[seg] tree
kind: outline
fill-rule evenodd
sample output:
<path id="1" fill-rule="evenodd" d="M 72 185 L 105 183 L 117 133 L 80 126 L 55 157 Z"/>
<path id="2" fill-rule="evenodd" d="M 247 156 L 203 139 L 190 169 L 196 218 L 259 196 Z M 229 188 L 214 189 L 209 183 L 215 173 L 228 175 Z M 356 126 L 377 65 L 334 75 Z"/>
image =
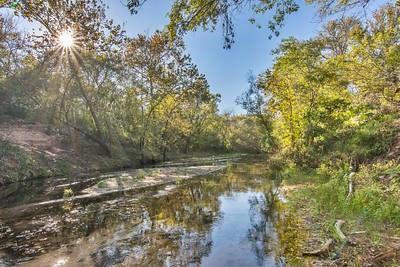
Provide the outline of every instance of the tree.
<path id="1" fill-rule="evenodd" d="M 373 17 L 364 24 L 364 26 L 355 30 L 352 39 L 351 51 L 346 56 L 347 69 L 350 79 L 357 90 L 372 103 L 376 105 L 387 104 L 392 105 L 394 104 L 398 106 L 400 102 L 400 89 L 399 85 L 400 69 L 400 12 L 399 8 L 393 5 L 385 5 L 375 12 Z"/>
<path id="2" fill-rule="evenodd" d="M 270 96 L 268 107 L 274 118 L 274 135 L 280 141 L 282 146 L 290 150 L 299 159 L 306 157 L 307 149 L 316 146 L 321 139 L 329 133 L 331 129 L 340 125 L 348 118 L 348 113 L 344 112 L 348 107 L 351 96 L 347 88 L 348 80 L 341 76 L 342 72 L 338 70 L 338 65 L 336 61 L 327 60 L 324 53 L 326 45 L 320 40 L 299 41 L 294 39 L 286 39 L 275 52 L 277 58 L 272 70 L 267 72 L 259 81 L 266 94 Z"/>
<path id="3" fill-rule="evenodd" d="M 199 106 L 213 98 L 209 92 L 208 84 L 204 76 L 200 74 L 197 68 L 191 61 L 191 57 L 185 54 L 184 45 L 181 39 L 175 40 L 172 46 L 167 34 L 161 32 L 157 32 L 151 36 L 139 35 L 127 42 L 126 53 L 127 66 L 132 88 L 136 92 L 131 96 L 137 98 L 134 102 L 139 104 L 139 125 L 135 130 L 139 140 L 139 149 L 142 162 L 144 162 L 146 150 L 152 154 L 160 151 L 165 160 L 167 151 L 173 147 L 179 149 L 178 138 L 183 130 L 176 128 L 176 125 L 185 125 L 184 120 L 192 101 L 198 101 Z M 192 120 L 188 129 L 186 140 L 192 138 L 194 133 L 200 130 L 191 128 L 199 121 Z M 208 110 L 213 114 L 216 110 Z"/>
<path id="4" fill-rule="evenodd" d="M 279 1 L 266 0 L 175 0 L 168 14 L 169 18 L 168 29 L 170 35 L 172 39 L 185 33 L 191 31 L 195 31 L 199 29 L 214 30 L 218 24 L 222 24 L 222 29 L 224 40 L 224 48 L 229 49 L 234 42 L 235 33 L 234 28 L 235 25 L 233 17 L 244 9 L 251 9 L 254 15 L 249 21 L 254 24 L 256 23 L 255 16 L 272 13 L 272 18 L 267 21 L 267 27 L 270 33 L 268 38 L 272 38 L 273 35 L 278 36 L 287 16 L 299 10 L 299 1 L 291 0 L 277 0 Z M 319 8 L 319 14 L 324 17 L 341 12 L 354 12 L 361 8 L 365 8 L 369 4 L 370 0 L 354 0 L 348 1 L 326 0 L 309 0 L 305 3 L 312 4 L 316 4 Z M 147 0 L 127 0 L 127 6 L 132 14 L 137 13 Z M 257 27 L 262 28 L 261 24 L 257 23 Z"/>
<path id="5" fill-rule="evenodd" d="M 249 86 L 247 91 L 242 94 L 243 95 L 236 99 L 236 103 L 242 106 L 242 108 L 246 110 L 248 115 L 256 117 L 263 129 L 263 133 L 264 137 L 265 145 L 264 149 L 270 150 L 275 146 L 275 142 L 272 135 L 272 126 L 271 115 L 268 109 L 268 95 L 265 94 L 266 92 L 258 82 L 256 77 L 250 72 L 248 79 Z M 259 78 L 262 79 L 262 77 Z"/>
<path id="6" fill-rule="evenodd" d="M 112 20 L 108 19 L 105 14 L 106 6 L 101 0 L 80 0 L 76 1 L 68 0 L 55 0 L 45 1 L 41 0 L 21 1 L 15 4 L 15 1 L 7 1 L 1 4 L 0 7 L 5 7 L 13 5 L 16 15 L 22 16 L 31 21 L 35 21 L 44 28 L 36 35 L 38 44 L 35 49 L 40 51 L 47 50 L 54 51 L 54 46 L 60 33 L 64 30 L 69 29 L 73 30 L 77 35 L 76 37 L 79 41 L 79 46 L 81 50 L 101 52 L 109 52 L 111 46 L 115 46 L 122 43 L 123 39 L 123 32 L 120 25 L 115 25 Z"/>
<path id="7" fill-rule="evenodd" d="M 40 88 L 44 86 L 46 77 L 39 75 L 41 70 L 32 54 L 30 49 L 27 35 L 22 33 L 18 28 L 16 19 L 9 13 L 0 14 L 0 109 L 3 114 L 24 118 L 29 113 L 27 109 L 35 109 L 38 105 L 39 98 L 37 94 Z"/>
<path id="8" fill-rule="evenodd" d="M 5 79 L 11 77 L 21 67 L 24 58 L 27 54 L 26 48 L 26 38 L 17 28 L 17 24 L 14 18 L 9 14 L 5 14 L 0 16 L 0 80 Z"/>
<path id="9" fill-rule="evenodd" d="M 19 2 L 15 8 L 15 13 L 24 17 L 29 20 L 38 22 L 42 27 L 40 35 L 33 35 L 33 41 L 34 55 L 39 62 L 43 71 L 52 73 L 53 77 L 60 75 L 64 77 L 52 81 L 57 81 L 48 92 L 53 96 L 52 100 L 58 100 L 69 109 L 57 109 L 56 102 L 51 103 L 50 121 L 53 122 L 55 117 L 64 118 L 63 122 L 85 136 L 99 144 L 106 154 L 111 155 L 111 151 L 105 132 L 105 123 L 99 114 L 99 108 L 95 105 L 104 104 L 95 100 L 95 96 L 102 96 L 102 86 L 106 80 L 110 81 L 108 74 L 112 64 L 117 65 L 119 55 L 117 47 L 121 45 L 124 40 L 124 33 L 119 25 L 114 25 L 113 21 L 106 18 L 105 11 L 105 5 L 100 1 L 92 0 L 66 1 L 44 1 L 39 0 L 33 1 Z M 93 127 L 88 130 L 76 124 L 76 120 L 72 120 L 69 115 L 72 107 L 77 107 L 65 101 L 73 101 L 78 93 L 89 112 L 92 123 L 87 124 Z M 58 40 L 59 34 L 66 30 L 72 30 L 76 44 L 70 49 L 64 49 L 59 46 Z M 85 75 L 91 70 L 97 71 L 102 67 L 102 71 L 97 73 L 96 77 L 89 77 Z M 62 116 L 54 115 L 55 111 L 67 113 Z M 68 95 L 73 97 L 67 99 Z M 60 82 L 64 80 L 69 82 Z"/>

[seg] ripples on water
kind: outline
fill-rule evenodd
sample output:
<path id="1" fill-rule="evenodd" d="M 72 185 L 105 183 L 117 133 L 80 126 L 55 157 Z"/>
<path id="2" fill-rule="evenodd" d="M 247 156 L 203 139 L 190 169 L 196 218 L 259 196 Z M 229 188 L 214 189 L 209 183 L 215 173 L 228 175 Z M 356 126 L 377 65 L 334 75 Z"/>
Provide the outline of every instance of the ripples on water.
<path id="1" fill-rule="evenodd" d="M 4 263 L 12 264 L 18 262 L 25 266 L 231 266 L 285 266 L 289 262 L 296 262 L 296 240 L 287 240 L 284 219 L 276 195 L 276 182 L 263 164 L 257 163 L 241 163 L 231 166 L 222 173 L 179 183 L 175 186 L 163 186 L 154 191 L 135 194 L 126 193 L 111 199 L 98 200 L 92 203 L 75 203 L 67 202 L 60 205 L 43 208 L 20 215 L 1 213 L 0 252 Z M 291 251 L 291 255 L 286 255 L 286 251 Z"/>

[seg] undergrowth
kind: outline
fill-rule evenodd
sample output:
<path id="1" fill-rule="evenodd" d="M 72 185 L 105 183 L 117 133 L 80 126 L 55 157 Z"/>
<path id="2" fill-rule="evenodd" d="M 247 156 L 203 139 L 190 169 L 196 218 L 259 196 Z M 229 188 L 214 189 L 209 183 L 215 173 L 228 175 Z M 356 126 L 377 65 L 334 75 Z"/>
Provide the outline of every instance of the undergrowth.
<path id="1" fill-rule="evenodd" d="M 32 168 L 34 164 L 34 160 L 26 153 L 21 149 L 4 141 L 0 140 L 0 184 L 9 181 L 16 181 L 25 179 L 30 176 L 32 176 Z"/>
<path id="2" fill-rule="evenodd" d="M 344 219 L 354 226 L 361 227 L 370 232 L 391 230 L 400 234 L 400 194 L 400 166 L 398 160 L 390 160 L 385 157 L 395 140 L 399 135 L 399 128 L 394 126 L 398 116 L 390 115 L 382 115 L 367 121 L 358 127 L 348 130 L 335 140 L 328 140 L 324 152 L 314 156 L 314 161 L 318 163 L 318 167 L 307 167 L 289 163 L 282 170 L 285 184 L 311 184 L 311 186 L 298 190 L 292 194 L 291 201 L 306 203 L 311 213 L 325 219 L 330 226 L 337 219 Z M 351 160 L 356 160 L 359 165 L 353 178 L 354 184 L 354 193 L 348 198 L 348 189 Z"/>

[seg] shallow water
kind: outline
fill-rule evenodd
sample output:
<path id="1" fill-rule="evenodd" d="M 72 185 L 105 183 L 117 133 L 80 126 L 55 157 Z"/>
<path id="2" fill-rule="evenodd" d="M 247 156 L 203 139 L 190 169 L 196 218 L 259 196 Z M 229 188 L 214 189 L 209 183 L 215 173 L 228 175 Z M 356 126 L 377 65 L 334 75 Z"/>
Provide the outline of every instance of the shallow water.
<path id="1" fill-rule="evenodd" d="M 0 256 L 5 264 L 20 264 L 24 266 L 233 266 L 284 266 L 293 259 L 293 250 L 292 241 L 285 240 L 280 206 L 276 192 L 276 182 L 268 169 L 261 163 L 237 163 L 220 173 L 173 184 L 166 185 L 141 193 L 126 193 L 112 197 L 85 203 L 69 202 L 22 212 L 18 208 L 8 209 L 0 209 Z M 291 251 L 290 256 L 284 251 Z"/>

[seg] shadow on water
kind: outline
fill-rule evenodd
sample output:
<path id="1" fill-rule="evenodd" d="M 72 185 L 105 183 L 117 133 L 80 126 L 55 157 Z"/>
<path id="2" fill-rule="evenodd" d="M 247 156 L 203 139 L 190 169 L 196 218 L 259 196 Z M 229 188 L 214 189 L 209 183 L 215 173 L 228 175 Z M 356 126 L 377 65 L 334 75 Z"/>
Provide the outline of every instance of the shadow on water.
<path id="1" fill-rule="evenodd" d="M 223 173 L 190 180 L 173 185 L 167 185 L 152 191 L 143 192 L 139 194 L 127 193 L 122 196 L 93 203 L 64 202 L 63 204 L 38 209 L 24 217 L 13 217 L 11 213 L 5 214 L 0 208 L 0 257 L 5 265 L 19 263 L 23 266 L 291 266 L 299 266 L 298 256 L 300 247 L 298 239 L 303 237 L 293 232 L 298 232 L 294 217 L 287 213 L 279 199 L 277 191 L 280 181 L 266 166 L 260 163 L 239 163 L 231 166 Z"/>

